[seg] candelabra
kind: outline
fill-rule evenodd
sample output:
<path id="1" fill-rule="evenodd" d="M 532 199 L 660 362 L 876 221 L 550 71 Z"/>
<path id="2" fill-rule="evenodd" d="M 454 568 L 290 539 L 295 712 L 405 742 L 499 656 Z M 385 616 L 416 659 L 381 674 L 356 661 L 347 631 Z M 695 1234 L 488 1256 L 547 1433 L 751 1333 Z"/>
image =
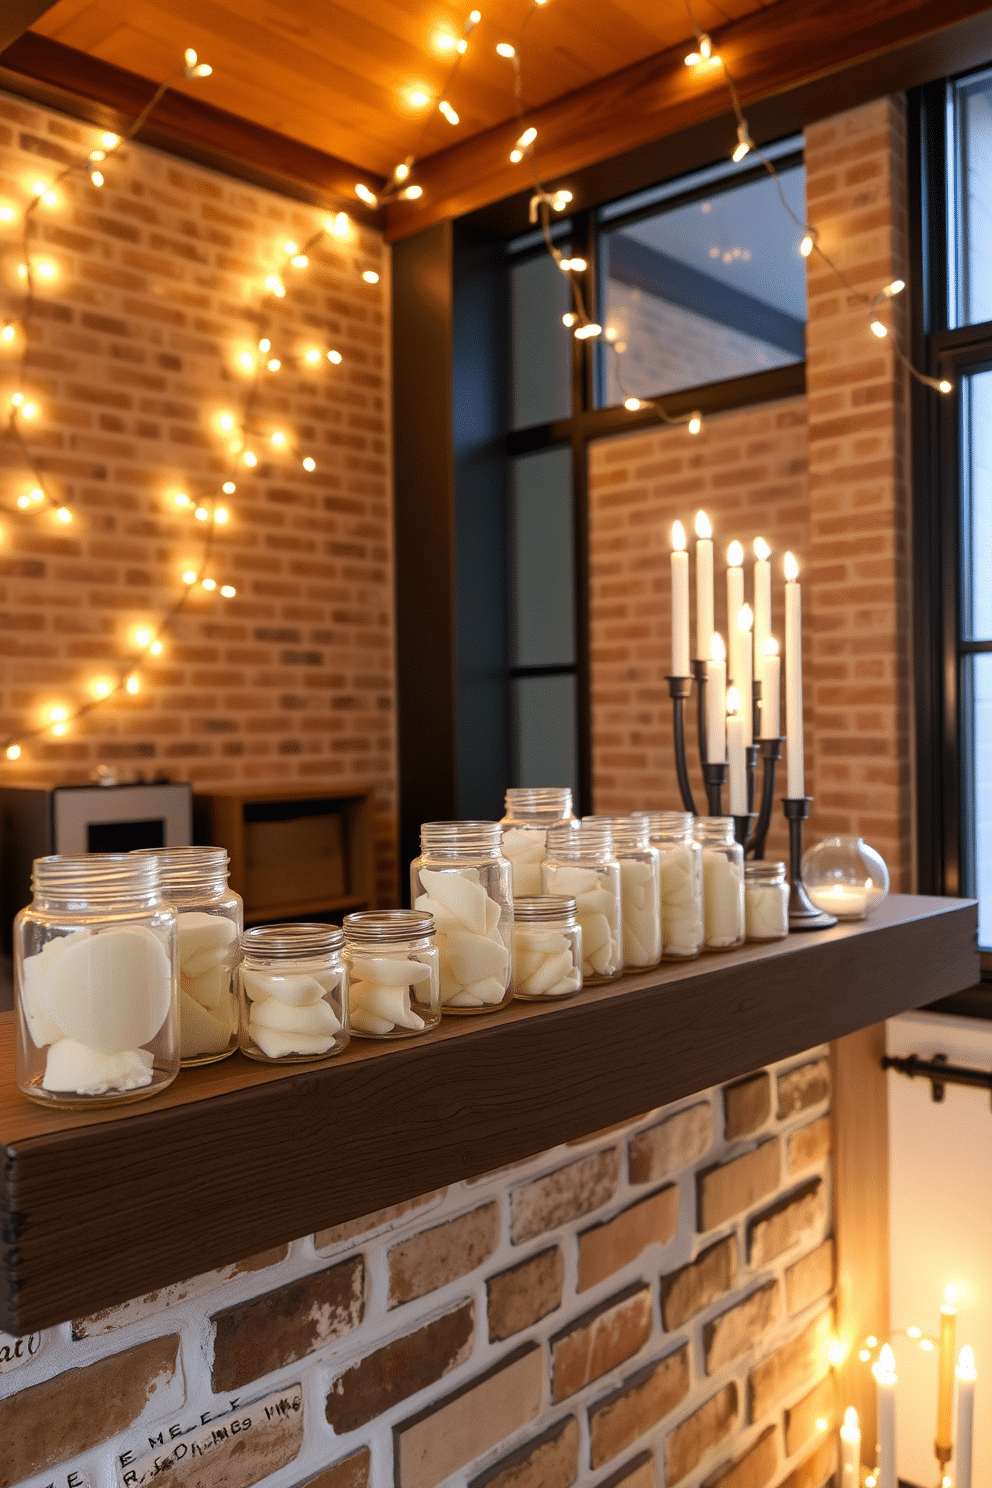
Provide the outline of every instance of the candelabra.
<path id="1" fill-rule="evenodd" d="M 789 925 L 790 931 L 819 930 L 829 928 L 837 924 L 836 918 L 817 909 L 809 899 L 802 881 L 801 872 L 802 848 L 802 825 L 808 814 L 809 797 L 783 798 L 784 813 L 789 825 L 790 851 L 790 882 Z"/>
<path id="2" fill-rule="evenodd" d="M 668 680 L 673 706 L 673 724 L 675 759 L 680 793 L 685 810 L 694 816 L 698 815 L 691 789 L 686 758 L 684 709 L 686 701 L 691 696 L 692 684 L 692 676 L 668 676 Z"/>
<path id="3" fill-rule="evenodd" d="M 774 800 L 776 769 L 777 762 L 781 759 L 781 747 L 784 740 L 780 737 L 760 739 L 758 744 L 763 764 L 763 783 L 761 804 L 750 844 L 751 855 L 757 860 L 763 860 L 767 835 L 769 829 Z"/>

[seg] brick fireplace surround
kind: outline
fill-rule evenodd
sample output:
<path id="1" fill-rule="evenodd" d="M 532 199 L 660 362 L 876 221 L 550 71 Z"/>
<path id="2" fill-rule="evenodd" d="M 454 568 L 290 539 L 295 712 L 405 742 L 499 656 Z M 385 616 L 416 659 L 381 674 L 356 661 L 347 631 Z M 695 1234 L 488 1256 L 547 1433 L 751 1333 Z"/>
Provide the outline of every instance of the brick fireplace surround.
<path id="1" fill-rule="evenodd" d="M 24 1340 L 0 1339 L 0 1488 L 126 1488 L 156 1478 L 167 1488 L 432 1488 L 441 1484 L 486 1488 L 823 1488 L 834 1472 L 835 1394 L 827 1360 L 834 1284 L 829 1064 L 821 1047 L 735 1083 L 425 1197 Z M 674 803 L 667 697 L 657 682 L 667 657 L 667 538 L 672 520 L 706 504 L 721 537 L 761 530 L 778 552 L 791 545 L 804 563 L 809 792 L 816 797 L 814 830 L 861 830 L 885 852 L 896 887 L 909 889 L 912 858 L 905 389 L 887 350 L 814 259 L 810 265 L 807 397 L 712 418 L 697 443 L 675 430 L 634 434 L 595 445 L 591 469 L 594 756 L 597 811 Z M 356 287 L 338 276 L 334 304 L 366 360 L 332 410 L 326 445 L 341 452 L 322 497 L 335 542 L 375 547 L 374 574 L 356 555 L 303 544 L 299 515 L 273 480 L 245 511 L 294 537 L 271 592 L 262 561 L 229 621 L 199 617 L 169 682 L 187 702 L 180 731 L 209 741 L 209 706 L 190 692 L 201 646 L 239 677 L 202 686 L 268 688 L 264 723 L 231 706 L 242 751 L 168 752 L 166 724 L 142 734 L 142 717 L 165 718 L 165 704 L 86 737 L 84 764 L 120 740 L 144 741 L 199 779 L 227 768 L 256 779 L 289 738 L 289 767 L 314 779 L 329 759 L 381 791 L 383 879 L 391 883 L 392 724 L 376 723 L 375 765 L 349 744 L 349 719 L 388 720 L 393 689 L 380 638 L 391 623 L 385 485 L 359 440 L 383 436 L 382 415 L 361 403 L 385 358 L 387 328 Z M 904 131 L 901 103 L 886 100 L 810 128 L 806 142 L 810 212 L 825 246 L 855 282 L 875 287 L 905 270 Z M 298 209 L 145 150 L 128 152 L 135 200 L 159 201 L 164 172 L 190 201 L 251 199 L 260 218 L 287 224 Z M 63 566 L 73 556 L 35 546 L 7 567 L 7 634 L 30 632 L 37 601 L 27 565 Z M 300 645 L 329 647 L 313 674 L 250 632 L 299 604 Z M 0 104 L 9 151 L 17 131 L 55 140 L 78 127 L 13 102 Z M 359 647 L 377 664 L 351 677 L 356 710 L 334 713 L 337 688 L 317 685 Z M 179 237 L 161 242 L 141 273 L 181 275 Z M 132 321 L 135 348 L 169 347 L 168 331 Z M 136 407 L 117 412 L 121 442 L 138 438 Z M 284 688 L 308 703 L 299 713 L 276 702 Z M 87 353 L 113 360 L 114 331 Z M 305 605 L 291 596 L 302 582 L 313 586 Z M 303 634 L 330 625 L 333 641 Z"/>

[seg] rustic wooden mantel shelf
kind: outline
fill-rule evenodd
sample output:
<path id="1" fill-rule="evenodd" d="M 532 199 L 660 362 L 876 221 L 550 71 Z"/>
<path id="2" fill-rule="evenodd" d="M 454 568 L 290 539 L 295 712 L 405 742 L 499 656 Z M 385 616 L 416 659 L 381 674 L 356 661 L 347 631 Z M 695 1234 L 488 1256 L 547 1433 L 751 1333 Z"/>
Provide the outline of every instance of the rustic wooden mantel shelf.
<path id="1" fill-rule="evenodd" d="M 978 981 L 975 905 L 967 901 L 892 895 L 868 922 L 636 975 L 554 1007 L 517 1003 L 488 1018 L 446 1020 L 433 1034 L 400 1045 L 357 1042 L 339 1058 L 303 1068 L 256 1065 L 240 1056 L 182 1075 L 163 1095 L 120 1109 L 58 1114 L 32 1105 L 14 1087 L 12 1015 L 0 1017 L 0 1136 L 2 1140 L 0 1330 L 22 1334 L 94 1311 L 308 1233 L 540 1152 L 973 985 Z"/>

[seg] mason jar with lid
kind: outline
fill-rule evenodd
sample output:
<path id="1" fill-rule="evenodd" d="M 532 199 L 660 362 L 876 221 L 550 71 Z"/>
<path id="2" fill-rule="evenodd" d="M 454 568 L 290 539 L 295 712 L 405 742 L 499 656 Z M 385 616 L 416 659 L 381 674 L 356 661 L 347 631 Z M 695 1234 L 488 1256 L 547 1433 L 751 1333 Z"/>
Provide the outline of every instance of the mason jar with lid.
<path id="1" fill-rule="evenodd" d="M 640 815 L 605 818 L 583 818 L 583 824 L 608 821 L 612 831 L 613 852 L 620 865 L 621 907 L 624 971 L 638 971 L 652 968 L 660 964 L 662 952 L 661 894 L 658 851 L 650 844 L 648 822 Z"/>
<path id="2" fill-rule="evenodd" d="M 704 903 L 704 947 L 710 951 L 723 951 L 743 945 L 745 938 L 744 849 L 735 839 L 733 817 L 702 817 L 695 820 L 694 833 L 702 848 Z"/>
<path id="3" fill-rule="evenodd" d="M 612 830 L 608 822 L 583 822 L 577 827 L 562 825 L 548 829 L 547 856 L 541 866 L 543 894 L 575 898 L 577 919 L 582 931 L 582 970 L 584 985 L 606 982 L 620 976 L 623 966 L 623 949 L 620 884 L 620 866 L 612 850 Z"/>
<path id="4" fill-rule="evenodd" d="M 156 861 L 127 854 L 83 854 L 36 859 L 32 867 L 33 902 L 14 920 L 14 970 L 17 1023 L 16 1077 L 20 1089 L 37 1102 L 80 1106 L 117 1104 L 150 1096 L 170 1084 L 180 1068 L 176 959 L 176 911 L 161 895 Z"/>
<path id="5" fill-rule="evenodd" d="M 429 913 L 419 910 L 393 910 L 355 912 L 344 917 L 345 960 L 348 965 L 350 1028 L 353 1035 L 371 1038 L 394 1039 L 420 1034 L 440 1022 L 439 953 L 434 941 L 434 919 Z"/>
<path id="6" fill-rule="evenodd" d="M 272 1061 L 292 1063 L 332 1056 L 344 1049 L 349 1041 L 347 971 L 343 958 L 344 932 L 333 925 L 299 923 L 251 927 L 242 934 L 240 980 L 241 994 L 240 1047 L 246 1055 L 261 1062 Z"/>
<path id="7" fill-rule="evenodd" d="M 153 857 L 157 861 L 163 897 L 178 910 L 177 956 L 179 983 L 180 1050 L 182 1067 L 214 1062 L 231 1054 L 238 1047 L 238 1009 L 237 976 L 243 920 L 243 899 L 228 886 L 228 856 L 225 848 L 202 846 L 137 849 L 133 855 Z"/>
<path id="8" fill-rule="evenodd" d="M 651 811 L 637 814 L 648 822 L 650 842 L 659 851 L 663 954 L 664 959 L 688 959 L 700 955 L 703 944 L 703 901 L 702 848 L 693 835 L 694 818 L 691 813 L 672 811 Z"/>
<path id="9" fill-rule="evenodd" d="M 745 903 L 746 937 L 749 942 L 771 941 L 785 938 L 789 932 L 789 887 L 786 877 L 786 866 L 784 862 L 747 861 L 744 868 L 745 880 Z"/>
<path id="10" fill-rule="evenodd" d="M 501 852 L 501 828 L 498 822 L 467 821 L 426 823 L 421 826 L 421 855 L 411 863 L 411 897 L 414 908 L 433 915 L 439 958 L 441 1012 L 468 1014 L 491 1012 L 511 1000 L 513 964 L 513 910 L 511 865 Z"/>
<path id="11" fill-rule="evenodd" d="M 582 988 L 582 933 L 576 917 L 576 903 L 574 898 L 540 895 L 517 897 L 514 901 L 515 931 L 515 959 L 514 994 L 517 999 L 539 1001 L 570 996 Z"/>
<path id="12" fill-rule="evenodd" d="M 505 794 L 505 815 L 501 822 L 503 855 L 511 862 L 513 873 L 513 898 L 541 895 L 540 865 L 545 856 L 546 834 L 549 827 L 565 823 L 574 823 L 571 789 L 564 787 L 508 788 Z"/>

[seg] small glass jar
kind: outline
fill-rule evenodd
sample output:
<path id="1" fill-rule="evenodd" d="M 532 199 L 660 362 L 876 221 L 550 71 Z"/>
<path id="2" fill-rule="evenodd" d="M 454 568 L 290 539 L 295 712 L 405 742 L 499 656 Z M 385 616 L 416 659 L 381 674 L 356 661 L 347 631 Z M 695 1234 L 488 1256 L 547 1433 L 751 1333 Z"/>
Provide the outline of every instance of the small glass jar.
<path id="1" fill-rule="evenodd" d="M 648 822 L 641 816 L 584 819 L 583 824 L 606 820 L 611 825 L 614 855 L 620 864 L 621 906 L 624 970 L 634 972 L 653 968 L 660 963 L 662 954 L 661 900 L 659 854 L 650 844 Z"/>
<path id="2" fill-rule="evenodd" d="M 225 848 L 191 846 L 135 850 L 134 856 L 151 856 L 157 861 L 162 896 L 178 910 L 177 956 L 179 983 L 180 1050 L 182 1067 L 211 1063 L 232 1054 L 238 1045 L 238 1008 L 237 975 L 243 919 L 243 899 L 228 886 L 228 856 Z"/>
<path id="3" fill-rule="evenodd" d="M 704 904 L 704 946 L 709 951 L 723 951 L 739 947 L 745 941 L 745 896 L 744 891 L 743 848 L 734 838 L 734 819 L 730 817 L 701 817 L 694 822 L 694 834 L 702 849 Z"/>
<path id="4" fill-rule="evenodd" d="M 543 895 L 518 897 L 514 901 L 515 931 L 514 996 L 520 1000 L 539 1001 L 562 998 L 572 995 L 582 988 L 582 932 L 576 918 L 576 901 L 572 898 Z"/>
<path id="5" fill-rule="evenodd" d="M 565 823 L 574 823 L 571 789 L 563 787 L 543 788 L 507 788 L 505 795 L 505 815 L 501 822 L 503 855 L 511 862 L 513 873 L 513 898 L 542 895 L 540 866 L 546 854 L 546 834 L 549 827 Z"/>
<path id="6" fill-rule="evenodd" d="M 582 931 L 582 972 L 584 985 L 608 982 L 620 976 L 623 966 L 623 948 L 620 879 L 620 866 L 612 851 L 612 832 L 609 823 L 585 821 L 577 827 L 562 825 L 548 829 L 547 857 L 541 866 L 543 894 L 575 899 L 577 919 Z"/>
<path id="7" fill-rule="evenodd" d="M 294 1063 L 333 1056 L 346 1047 L 349 1041 L 347 971 L 342 955 L 344 940 L 342 929 L 328 925 L 300 923 L 256 926 L 245 931 L 241 940 L 241 999 L 240 1046 L 244 1054 L 261 1062 Z"/>
<path id="8" fill-rule="evenodd" d="M 856 835 L 838 835 L 825 838 L 804 852 L 802 863 L 802 879 L 809 898 L 816 907 L 842 920 L 862 920 L 877 907 L 887 895 L 890 883 L 888 868 L 880 854 Z"/>
<path id="9" fill-rule="evenodd" d="M 436 1026 L 440 1022 L 439 953 L 434 941 L 434 917 L 421 910 L 400 910 L 354 912 L 344 917 L 345 958 L 348 968 L 350 1027 L 352 1035 L 377 1039 L 395 1039 L 413 1036 Z"/>
<path id="10" fill-rule="evenodd" d="M 701 954 L 704 939 L 703 910 L 702 848 L 693 835 L 694 818 L 690 812 L 653 811 L 640 814 L 648 821 L 650 843 L 659 852 L 663 954 L 664 959 L 691 959 Z"/>
<path id="11" fill-rule="evenodd" d="M 161 896 L 156 861 L 125 854 L 83 854 L 40 858 L 33 863 L 33 903 L 17 915 L 14 922 L 14 973 L 18 1031 L 15 1075 L 20 1089 L 37 1102 L 80 1106 L 117 1104 L 153 1095 L 171 1083 L 180 1068 L 176 959 L 176 912 Z"/>
<path id="12" fill-rule="evenodd" d="M 789 934 L 789 887 L 786 877 L 786 866 L 784 862 L 747 861 L 744 865 L 746 938 L 748 942 L 759 942 L 783 939 Z"/>
<path id="13" fill-rule="evenodd" d="M 500 823 L 470 821 L 424 823 L 421 828 L 421 855 L 411 863 L 411 897 L 414 908 L 432 914 L 435 924 L 435 941 L 439 951 L 440 999 L 443 1013 L 470 1014 L 493 1012 L 512 998 L 513 944 L 512 869 L 502 852 Z"/>

